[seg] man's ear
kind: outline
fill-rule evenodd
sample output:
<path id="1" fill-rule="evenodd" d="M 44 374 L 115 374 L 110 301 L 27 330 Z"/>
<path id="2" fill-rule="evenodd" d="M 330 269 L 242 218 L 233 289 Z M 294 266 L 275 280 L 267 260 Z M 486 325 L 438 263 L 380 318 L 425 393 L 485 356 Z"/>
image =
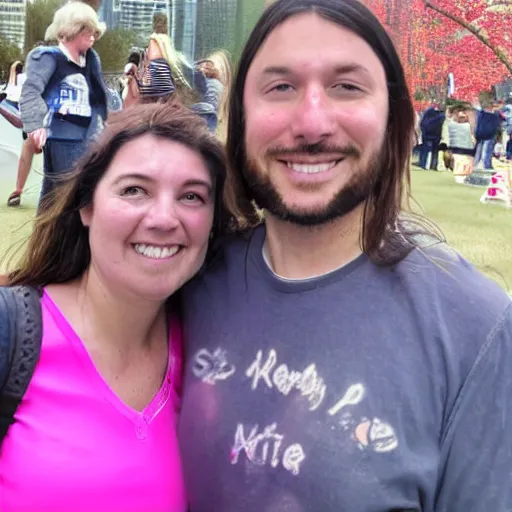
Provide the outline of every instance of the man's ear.
<path id="1" fill-rule="evenodd" d="M 91 226 L 90 225 L 92 217 L 92 212 L 93 208 L 91 203 L 90 205 L 86 206 L 80 210 L 79 214 L 82 222 L 83 226 L 87 228 Z"/>

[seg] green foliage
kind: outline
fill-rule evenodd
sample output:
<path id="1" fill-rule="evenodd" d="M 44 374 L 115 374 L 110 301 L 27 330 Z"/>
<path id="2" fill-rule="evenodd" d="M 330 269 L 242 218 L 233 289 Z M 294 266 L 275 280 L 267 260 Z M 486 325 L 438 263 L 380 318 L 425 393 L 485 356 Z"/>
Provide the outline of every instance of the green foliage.
<path id="1" fill-rule="evenodd" d="M 424 91 L 420 89 L 416 89 L 413 96 L 415 101 L 423 101 L 427 99 L 427 95 Z"/>
<path id="2" fill-rule="evenodd" d="M 249 35 L 257 22 L 263 11 L 264 5 L 264 0 L 238 0 L 237 3 L 236 30 L 236 39 L 235 60 L 238 60 L 242 50 Z"/>
<path id="3" fill-rule="evenodd" d="M 7 82 L 11 63 L 17 60 L 23 60 L 21 51 L 19 47 L 13 43 L 7 40 L 0 34 L 0 79 Z"/>
<path id="4" fill-rule="evenodd" d="M 124 29 L 116 29 L 112 30 L 107 30 L 101 39 L 95 44 L 94 48 L 100 56 L 103 72 L 118 72 L 122 71 L 126 62 L 130 50 L 133 46 L 144 47 L 147 42 L 142 40 L 136 31 Z"/>
<path id="5" fill-rule="evenodd" d="M 56 10 L 63 4 L 63 0 L 35 0 L 31 2 L 27 2 L 26 32 L 25 43 L 25 54 L 29 52 L 39 41 L 43 41 L 46 30 L 53 20 L 53 16 Z"/>

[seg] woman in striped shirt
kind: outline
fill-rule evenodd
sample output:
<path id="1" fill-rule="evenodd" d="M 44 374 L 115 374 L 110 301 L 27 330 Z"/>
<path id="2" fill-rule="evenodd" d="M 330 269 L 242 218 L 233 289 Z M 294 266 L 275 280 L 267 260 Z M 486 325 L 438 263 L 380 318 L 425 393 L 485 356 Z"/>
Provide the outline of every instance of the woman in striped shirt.
<path id="1" fill-rule="evenodd" d="M 152 33 L 144 57 L 140 79 L 137 75 L 136 65 L 127 66 L 125 73 L 130 77 L 129 94 L 125 106 L 138 102 L 148 103 L 168 101 L 176 93 L 176 89 L 191 89 L 181 68 L 179 57 L 176 52 L 168 35 L 160 33 Z"/>

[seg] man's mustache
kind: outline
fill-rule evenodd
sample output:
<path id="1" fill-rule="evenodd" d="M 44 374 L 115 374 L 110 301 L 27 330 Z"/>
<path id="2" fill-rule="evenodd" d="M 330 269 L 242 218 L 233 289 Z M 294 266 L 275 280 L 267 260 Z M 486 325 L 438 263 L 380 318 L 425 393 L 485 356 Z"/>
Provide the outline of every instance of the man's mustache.
<path id="1" fill-rule="evenodd" d="M 293 148 L 275 147 L 270 148 L 267 152 L 267 156 L 274 157 L 280 157 L 295 154 L 308 155 L 312 156 L 322 154 L 338 154 L 346 158 L 351 156 L 357 158 L 361 156 L 361 151 L 352 144 L 342 145 L 344 146 L 331 145 L 321 142 L 317 143 L 311 144 L 302 144 Z"/>

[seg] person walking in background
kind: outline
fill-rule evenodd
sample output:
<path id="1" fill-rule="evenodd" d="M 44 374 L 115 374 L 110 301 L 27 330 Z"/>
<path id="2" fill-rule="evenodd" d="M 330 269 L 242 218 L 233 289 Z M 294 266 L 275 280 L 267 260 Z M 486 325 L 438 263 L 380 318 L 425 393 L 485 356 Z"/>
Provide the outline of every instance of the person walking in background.
<path id="1" fill-rule="evenodd" d="M 502 160 L 506 155 L 505 145 L 501 142 L 501 137 L 497 137 L 495 141 L 495 142 L 493 150 L 493 157 L 497 159 L 498 160 Z"/>
<path id="2" fill-rule="evenodd" d="M 231 55 L 225 50 L 216 50 L 207 57 L 208 60 L 212 62 L 216 71 L 217 71 L 218 77 L 223 86 L 222 92 L 217 111 L 219 123 L 227 123 L 229 108 L 229 96 L 233 81 L 233 69 Z"/>
<path id="3" fill-rule="evenodd" d="M 449 154 L 446 160 L 449 162 L 448 169 L 454 170 L 458 160 L 461 156 L 465 158 L 473 158 L 475 151 L 475 138 L 468 114 L 462 109 L 456 109 L 448 123 L 448 136 L 449 140 L 448 147 Z"/>
<path id="4" fill-rule="evenodd" d="M 19 112 L 19 101 L 22 85 L 27 77 L 23 71 L 23 63 L 20 61 L 15 61 L 9 68 L 8 80 L 5 86 L 0 92 L 0 114 L 11 124 L 17 128 L 22 128 L 22 124 Z"/>
<path id="5" fill-rule="evenodd" d="M 176 50 L 171 39 L 168 34 L 167 17 L 165 13 L 158 12 L 153 15 L 153 32 L 150 36 L 142 61 L 137 65 L 133 62 L 129 62 L 125 68 L 125 74 L 128 78 L 127 92 L 125 96 L 124 105 L 128 107 L 138 102 L 147 103 L 164 103 L 172 98 L 174 102 L 179 102 L 185 105 L 190 102 L 191 81 L 185 76 L 185 59 Z"/>
<path id="6" fill-rule="evenodd" d="M 437 170 L 438 166 L 438 155 L 442 134 L 442 127 L 445 120 L 445 112 L 439 108 L 439 102 L 434 102 L 425 112 L 421 120 L 420 125 L 422 136 L 422 144 L 420 150 L 420 168 L 427 169 L 428 158 L 429 152 L 431 156 L 429 168 L 432 170 Z"/>
<path id="7" fill-rule="evenodd" d="M 23 65 L 19 60 L 11 65 L 7 86 L 2 93 L 4 97 L 2 99 L 3 105 L 7 105 L 15 118 L 14 122 L 14 126 L 20 128 L 22 118 L 19 117 L 19 103 L 21 95 L 22 87 L 26 79 L 26 75 L 23 71 Z M 16 184 L 16 188 L 10 195 L 7 201 L 7 206 L 12 207 L 16 207 L 20 205 L 21 201 L 21 194 L 26 183 L 36 149 L 32 140 L 28 139 L 26 132 L 22 130 L 23 143 L 18 164 Z M 6 114 L 4 117 L 13 124 L 13 118 Z"/>
<path id="8" fill-rule="evenodd" d="M 10 67 L 8 81 L 5 87 L 0 94 L 0 100 L 5 100 L 6 101 L 16 108 L 18 108 L 21 91 L 22 86 L 26 78 L 26 75 L 23 71 L 23 63 L 20 61 L 15 61 Z"/>
<path id="9" fill-rule="evenodd" d="M 474 169 L 476 170 L 481 166 L 484 170 L 493 171 L 492 159 L 495 139 L 499 131 L 502 121 L 500 114 L 493 106 L 485 105 L 477 114 L 475 138 L 476 138 L 476 149 L 474 161 Z"/>
<path id="10" fill-rule="evenodd" d="M 120 80 L 121 84 L 121 97 L 123 104 L 123 108 L 129 107 L 137 102 L 139 98 L 137 79 L 137 74 L 144 56 L 144 50 L 137 48 L 132 48 L 129 55 L 123 72 L 123 76 Z"/>
<path id="11" fill-rule="evenodd" d="M 211 132 L 215 132 L 217 128 L 219 115 L 219 110 L 220 104 L 225 93 L 225 85 L 221 80 L 221 76 L 213 61 L 209 59 L 204 59 L 196 63 L 196 70 L 194 82 L 196 88 L 200 96 L 200 102 L 191 105 L 191 109 L 206 120 L 208 126 Z"/>
<path id="12" fill-rule="evenodd" d="M 502 113 L 504 121 L 505 132 L 507 136 L 504 141 L 508 140 L 508 136 L 512 134 L 512 91 L 507 98 L 505 103 L 502 109 Z"/>
<path id="13" fill-rule="evenodd" d="M 512 132 L 509 136 L 508 134 L 508 139 L 506 143 L 506 157 L 507 161 L 511 161 L 512 159 Z"/>
<path id="14" fill-rule="evenodd" d="M 22 134 L 23 142 L 19 159 L 18 164 L 15 189 L 10 195 L 7 201 L 7 206 L 12 207 L 18 207 L 21 203 L 21 196 L 25 187 L 32 165 L 34 155 L 41 153 L 41 149 L 37 148 L 33 140 L 29 138 L 23 128 L 21 117 L 19 117 L 19 125 L 17 122 L 15 126 L 22 129 Z M 26 80 L 26 73 L 18 65 L 16 83 L 18 89 L 15 94 L 16 98 L 16 102 L 11 104 L 19 112 L 19 102 L 23 85 Z M 38 41 L 33 47 L 33 49 L 47 44 L 43 41 Z M 47 43 L 51 45 L 52 41 Z"/>
<path id="15" fill-rule="evenodd" d="M 103 80 L 99 58 L 92 48 L 94 44 L 104 33 L 105 25 L 99 21 L 96 13 L 90 6 L 78 1 L 73 1 L 66 4 L 55 12 L 53 21 L 46 31 L 45 40 L 58 40 L 58 46 L 53 47 L 47 46 L 39 47 L 31 51 L 27 58 L 27 76 L 20 99 L 20 112 L 24 128 L 36 149 L 43 149 L 44 156 L 43 179 L 39 209 L 43 208 L 48 195 L 52 190 L 58 177 L 70 169 L 73 163 L 83 152 L 89 140 L 97 136 L 102 129 L 107 115 L 107 102 L 106 87 Z"/>

